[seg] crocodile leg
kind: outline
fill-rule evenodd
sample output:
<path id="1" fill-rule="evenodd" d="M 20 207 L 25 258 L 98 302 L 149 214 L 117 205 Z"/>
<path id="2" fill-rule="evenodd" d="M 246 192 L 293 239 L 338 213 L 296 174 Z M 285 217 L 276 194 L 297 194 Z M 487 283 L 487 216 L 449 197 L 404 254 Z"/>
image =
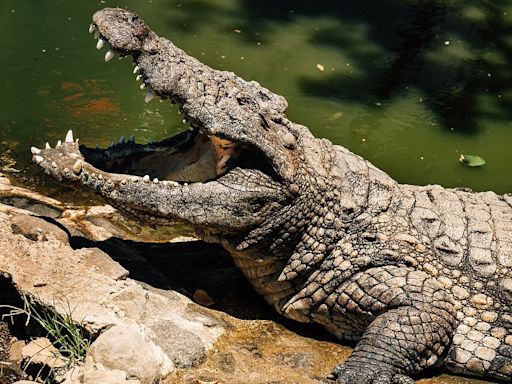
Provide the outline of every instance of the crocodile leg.
<path id="1" fill-rule="evenodd" d="M 421 272 L 398 266 L 376 267 L 356 274 L 336 290 L 335 294 L 339 297 L 332 309 L 334 313 L 352 313 L 373 318 L 348 360 L 335 368 L 333 373 L 339 384 L 407 384 L 415 382 L 406 375 L 414 374 L 436 363 L 449 344 L 455 325 L 455 315 L 450 299 L 435 279 Z M 357 307 L 353 306 L 355 296 L 360 296 Z"/>
<path id="2" fill-rule="evenodd" d="M 322 304 L 311 311 L 311 315 L 317 320 L 321 317 L 329 321 L 318 321 L 327 325 L 329 329 L 342 338 L 361 335 L 353 352 L 347 361 L 334 369 L 333 374 L 339 384 L 391 384 L 414 383 L 408 376 L 419 372 L 438 363 L 449 344 L 456 325 L 456 314 L 450 297 L 435 279 L 423 272 L 403 266 L 381 266 L 354 273 L 340 284 L 333 278 L 324 287 L 334 287 L 324 298 Z M 305 307 L 299 305 L 310 297 L 319 297 L 319 291 L 314 292 L 306 287 L 289 306 L 286 313 L 292 315 L 301 310 L 308 311 Z M 319 273 L 307 284 L 310 288 L 315 286 L 315 281 L 325 280 L 323 273 Z"/>
<path id="3" fill-rule="evenodd" d="M 418 309 L 413 306 L 391 309 L 380 315 L 371 323 L 347 361 L 334 369 L 334 374 L 337 379 L 337 383 L 350 384 L 408 384 L 415 382 L 404 374 L 416 373 L 426 366 L 433 365 L 449 340 L 448 334 L 439 319 L 434 308 L 428 308 Z"/>

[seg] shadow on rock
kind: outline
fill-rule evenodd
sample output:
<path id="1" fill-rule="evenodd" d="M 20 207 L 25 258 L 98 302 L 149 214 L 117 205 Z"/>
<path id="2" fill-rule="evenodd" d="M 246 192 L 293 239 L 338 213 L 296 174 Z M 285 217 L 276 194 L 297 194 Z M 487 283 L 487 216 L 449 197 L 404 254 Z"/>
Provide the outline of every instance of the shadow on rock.
<path id="1" fill-rule="evenodd" d="M 83 237 L 73 236 L 69 239 L 73 249 L 88 248 L 98 248 L 107 254 L 129 272 L 129 277 L 142 283 L 160 289 L 177 291 L 197 302 L 240 319 L 249 320 L 272 320 L 301 335 L 327 341 L 338 342 L 335 338 L 318 325 L 298 323 L 278 315 L 253 289 L 241 272 L 234 264 L 228 253 L 219 244 L 211 244 L 200 241 L 192 241 L 172 243 L 149 243 L 113 238 L 99 242 L 93 241 Z M 205 293 L 211 301 L 204 301 Z"/>

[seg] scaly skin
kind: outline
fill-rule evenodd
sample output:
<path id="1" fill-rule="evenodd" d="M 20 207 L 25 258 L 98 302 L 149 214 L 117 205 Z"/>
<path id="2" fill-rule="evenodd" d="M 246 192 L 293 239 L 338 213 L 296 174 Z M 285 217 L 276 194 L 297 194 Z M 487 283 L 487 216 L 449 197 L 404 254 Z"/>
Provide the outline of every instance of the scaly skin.
<path id="1" fill-rule="evenodd" d="M 510 382 L 512 375 L 512 197 L 431 186 L 420 187 L 399 184 L 365 160 L 344 148 L 313 137 L 307 128 L 289 121 L 285 116 L 286 100 L 253 82 L 246 82 L 232 73 L 213 70 L 178 49 L 169 41 L 156 35 L 132 12 L 120 9 L 104 9 L 94 14 L 92 30 L 98 30 L 114 52 L 132 56 L 150 93 L 178 103 L 194 130 L 210 138 L 247 149 L 240 158 L 261 155 L 269 165 L 269 169 L 246 166 L 216 166 L 217 177 L 188 184 L 131 176 L 128 169 L 112 173 L 88 162 L 87 148 L 78 146 L 71 138 L 57 148 L 33 149 L 34 160 L 47 173 L 58 180 L 93 190 L 124 211 L 157 225 L 164 225 L 177 220 L 190 223 L 204 240 L 221 243 L 258 292 L 281 314 L 298 321 L 321 323 L 338 338 L 358 341 L 348 361 L 333 370 L 337 383 L 414 383 L 411 377 L 428 367 L 442 365 L 448 371 Z M 111 147 L 105 156 L 134 151 L 135 143 Z M 217 155 L 229 150 L 216 148 Z"/>

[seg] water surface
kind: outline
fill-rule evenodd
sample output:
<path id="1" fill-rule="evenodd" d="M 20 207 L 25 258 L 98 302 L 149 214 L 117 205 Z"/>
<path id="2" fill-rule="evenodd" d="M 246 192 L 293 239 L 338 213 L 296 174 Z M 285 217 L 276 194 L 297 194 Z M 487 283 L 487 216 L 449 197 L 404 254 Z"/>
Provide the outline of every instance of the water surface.
<path id="1" fill-rule="evenodd" d="M 3 166 L 21 181 L 54 194 L 68 191 L 46 181 L 30 162 L 28 147 L 62 139 L 67 129 L 73 129 L 83 143 L 105 145 L 120 137 L 134 135 L 138 141 L 157 140 L 185 128 L 175 109 L 156 100 L 146 105 L 131 72 L 130 60 L 105 62 L 87 30 L 93 11 L 105 6 L 129 7 L 139 13 L 153 29 L 214 68 L 231 70 L 248 80 L 254 79 L 275 92 L 284 95 L 289 101 L 288 117 L 309 127 L 315 135 L 325 137 L 363 156 L 401 182 L 415 184 L 437 183 L 446 186 L 466 186 L 478 190 L 493 190 L 501 193 L 512 192 L 511 166 L 512 162 L 512 75 L 510 69 L 512 42 L 512 1 L 402 1 L 336 2 L 237 0 L 117 0 L 82 2 L 58 0 L 27 1 L 3 0 L 0 30 L 3 37 L 0 43 L 4 59 L 1 91 L 0 138 Z M 488 163 L 478 170 L 465 167 L 458 162 L 460 153 L 481 155 Z"/>

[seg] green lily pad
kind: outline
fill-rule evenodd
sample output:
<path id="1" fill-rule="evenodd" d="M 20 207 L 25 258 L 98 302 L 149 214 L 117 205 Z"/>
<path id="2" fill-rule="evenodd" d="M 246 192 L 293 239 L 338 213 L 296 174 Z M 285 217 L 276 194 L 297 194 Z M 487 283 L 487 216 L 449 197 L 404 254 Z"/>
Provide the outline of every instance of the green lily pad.
<path id="1" fill-rule="evenodd" d="M 478 167 L 482 166 L 486 164 L 486 162 L 482 157 L 475 155 L 471 155 L 461 154 L 459 160 L 459 161 L 468 166 L 473 167 Z"/>

